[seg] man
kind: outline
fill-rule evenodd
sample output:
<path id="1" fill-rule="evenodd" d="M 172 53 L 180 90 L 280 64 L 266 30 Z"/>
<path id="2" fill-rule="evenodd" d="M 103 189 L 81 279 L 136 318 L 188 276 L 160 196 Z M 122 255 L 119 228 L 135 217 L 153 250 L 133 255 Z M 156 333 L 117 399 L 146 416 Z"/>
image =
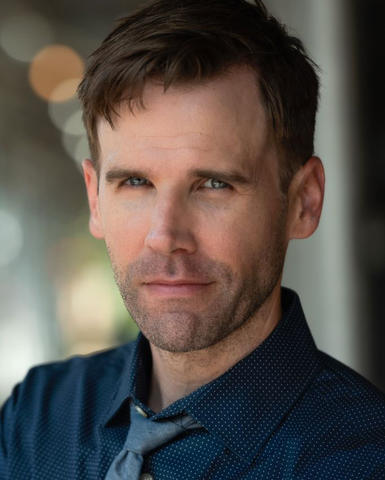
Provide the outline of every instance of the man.
<path id="1" fill-rule="evenodd" d="M 321 160 L 313 155 L 313 138 L 319 79 L 299 40 L 289 36 L 277 20 L 269 16 L 260 0 L 254 6 L 242 0 L 157 0 L 123 20 L 92 56 L 79 90 L 93 158 L 82 164 L 90 208 L 90 232 L 105 240 L 117 282 L 126 306 L 142 332 L 136 341 L 112 350 L 32 369 L 3 408 L 0 450 L 0 479 L 241 479 L 385 479 L 385 402 L 382 393 L 350 369 L 316 349 L 296 294 L 280 285 L 288 241 L 310 236 L 319 224 L 324 192 L 324 174 Z"/>

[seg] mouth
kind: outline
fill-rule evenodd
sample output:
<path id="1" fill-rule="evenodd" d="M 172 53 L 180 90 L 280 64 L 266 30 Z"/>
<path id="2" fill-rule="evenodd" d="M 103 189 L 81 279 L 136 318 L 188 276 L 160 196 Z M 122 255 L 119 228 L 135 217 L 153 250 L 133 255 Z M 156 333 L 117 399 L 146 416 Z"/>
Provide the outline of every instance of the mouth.
<path id="1" fill-rule="evenodd" d="M 204 292 L 215 282 L 209 282 L 197 280 L 186 279 L 172 280 L 157 279 L 152 281 L 143 283 L 143 285 L 148 292 L 152 295 L 163 296 L 172 296 L 176 297 L 181 296 L 189 296 Z"/>

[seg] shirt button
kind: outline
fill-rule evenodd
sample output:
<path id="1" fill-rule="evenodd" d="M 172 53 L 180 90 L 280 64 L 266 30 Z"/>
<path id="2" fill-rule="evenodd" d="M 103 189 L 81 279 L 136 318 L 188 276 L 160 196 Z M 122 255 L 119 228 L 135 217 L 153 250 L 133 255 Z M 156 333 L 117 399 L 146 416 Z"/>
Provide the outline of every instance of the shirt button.
<path id="1" fill-rule="evenodd" d="M 140 480 L 154 480 L 154 478 L 151 474 L 145 473 L 140 475 Z"/>
<path id="2" fill-rule="evenodd" d="M 135 404 L 135 408 L 138 413 L 144 417 L 148 417 L 147 413 L 140 407 L 136 405 Z M 147 480 L 150 480 L 151 480 L 152 477 L 150 475 Z M 145 480 L 147 477 L 143 479 Z"/>

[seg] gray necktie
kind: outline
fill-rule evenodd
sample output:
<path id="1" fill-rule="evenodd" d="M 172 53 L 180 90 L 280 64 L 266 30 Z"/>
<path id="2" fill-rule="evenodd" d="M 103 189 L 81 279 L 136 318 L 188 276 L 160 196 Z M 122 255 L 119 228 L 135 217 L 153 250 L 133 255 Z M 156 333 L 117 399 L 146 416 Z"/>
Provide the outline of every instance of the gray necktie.
<path id="1" fill-rule="evenodd" d="M 131 402 L 130 413 L 130 427 L 123 448 L 113 461 L 104 480 L 138 480 L 140 475 L 143 463 L 143 456 L 152 450 L 167 442 L 186 430 L 202 427 L 193 418 L 187 415 L 181 415 L 170 420 L 155 422 L 138 412 L 133 402 Z"/>

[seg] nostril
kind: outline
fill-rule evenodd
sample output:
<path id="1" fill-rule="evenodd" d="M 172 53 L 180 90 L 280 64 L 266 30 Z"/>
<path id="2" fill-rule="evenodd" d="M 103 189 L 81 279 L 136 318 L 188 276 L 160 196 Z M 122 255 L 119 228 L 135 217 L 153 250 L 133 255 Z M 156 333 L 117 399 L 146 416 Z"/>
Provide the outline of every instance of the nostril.
<path id="1" fill-rule="evenodd" d="M 174 245 L 176 245 L 177 241 L 177 236 L 169 229 L 163 228 L 156 230 L 151 230 L 148 234 L 145 241 L 146 246 L 147 246 L 154 250 L 164 253 L 168 253 L 174 249 Z"/>
<path id="2" fill-rule="evenodd" d="M 179 228 L 172 228 L 164 226 L 162 228 L 156 229 L 151 229 L 148 233 L 145 239 L 145 246 L 156 252 L 164 254 L 168 254 L 181 251 L 185 251 L 187 253 L 193 253 L 196 249 L 196 244 L 194 236 L 190 230 L 181 227 Z"/>

